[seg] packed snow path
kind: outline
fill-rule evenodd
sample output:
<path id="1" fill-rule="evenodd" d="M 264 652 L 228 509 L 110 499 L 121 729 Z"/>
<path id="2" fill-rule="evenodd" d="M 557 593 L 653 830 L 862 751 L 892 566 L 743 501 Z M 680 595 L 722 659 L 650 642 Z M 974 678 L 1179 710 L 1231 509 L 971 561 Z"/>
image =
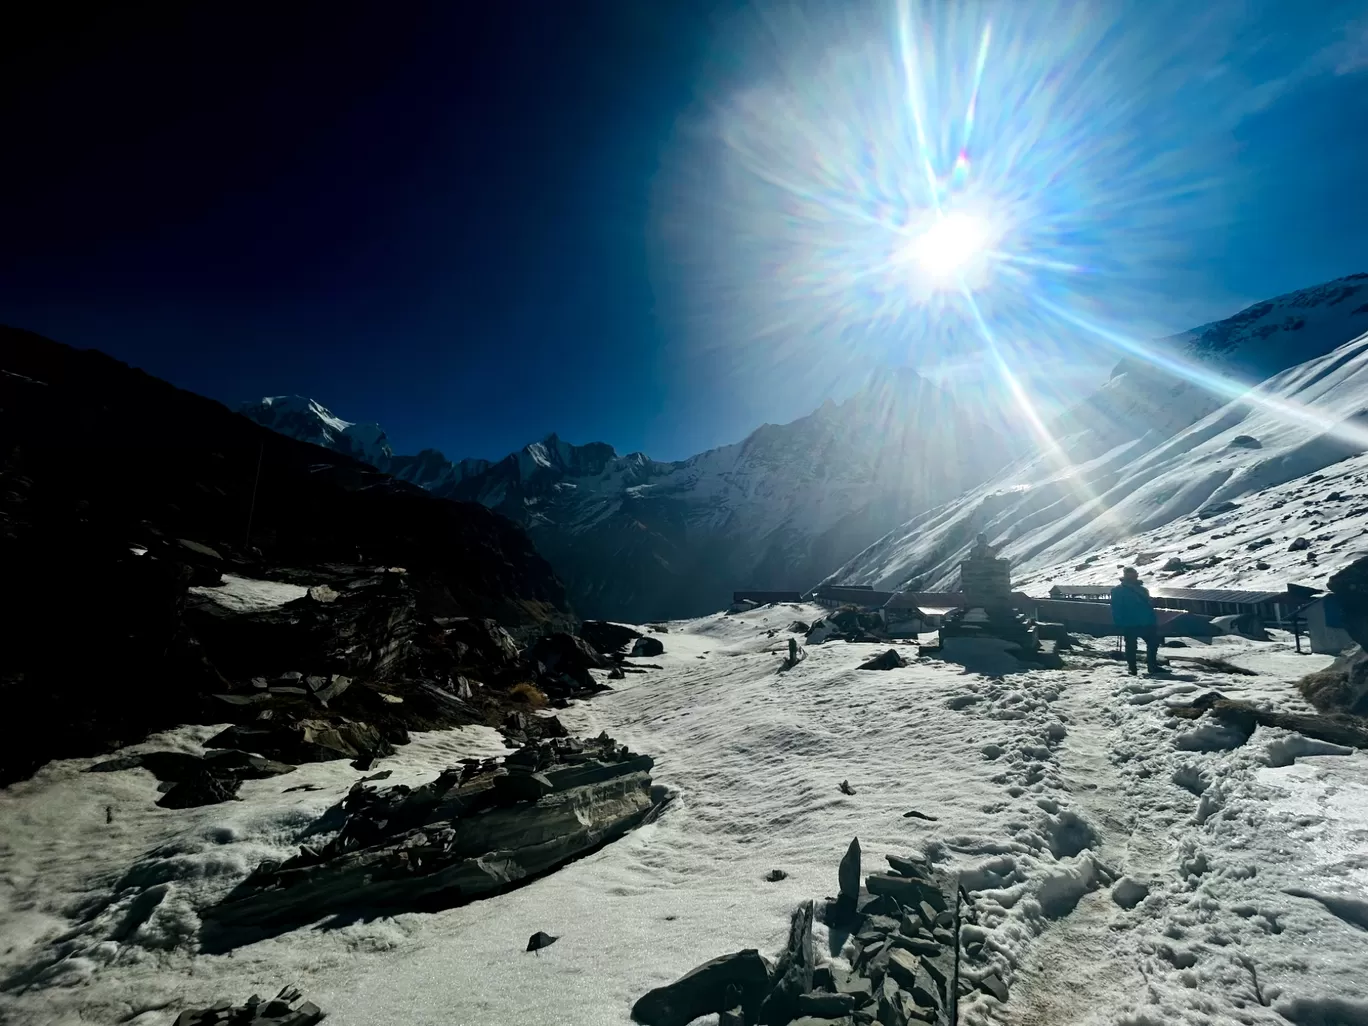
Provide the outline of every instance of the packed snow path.
<path id="1" fill-rule="evenodd" d="M 747 946 L 775 953 L 798 901 L 835 893 L 837 861 L 857 834 L 870 871 L 889 853 L 922 850 L 976 894 L 992 966 L 1011 984 L 1007 1003 L 980 995 L 960 1008 L 965 1024 L 1368 1024 L 1368 757 L 1261 727 L 1246 743 L 1206 724 L 1167 717 L 1164 706 L 1214 688 L 1257 702 L 1300 708 L 1288 680 L 1326 660 L 1289 655 L 1286 645 L 1223 641 L 1217 651 L 1265 672 L 1258 676 L 1179 671 L 1172 679 L 1129 678 L 1114 661 L 1080 657 L 1070 669 L 985 677 L 928 657 L 891 672 L 855 669 L 877 649 L 838 642 L 812 648 L 797 667 L 781 672 L 789 621 L 819 615 L 813 608 L 782 607 L 670 625 L 661 670 L 614 683 L 620 688 L 562 715 L 572 731 L 610 734 L 657 759 L 656 780 L 676 788 L 680 798 L 657 823 L 518 891 L 450 911 L 306 928 L 223 955 L 194 954 L 195 909 L 228 889 L 258 858 L 290 852 L 303 825 L 360 775 L 338 763 L 244 786 L 246 802 L 176 813 L 154 808 L 155 784 L 143 771 L 82 775 L 89 760 L 56 764 L 0 796 L 1 1021 L 20 1023 L 107 1022 L 167 1025 L 177 1009 L 297 984 L 341 1026 L 388 1022 L 412 1024 L 623 1026 L 634 998 L 713 956 Z M 428 735 L 383 764 L 414 780 L 468 750 L 488 750 L 488 731 Z M 535 956 L 522 950 L 537 929 L 561 939 Z M 282 788 L 306 783 L 319 791 L 282 794 Z M 777 884 L 763 879 L 772 868 L 789 874 Z"/>

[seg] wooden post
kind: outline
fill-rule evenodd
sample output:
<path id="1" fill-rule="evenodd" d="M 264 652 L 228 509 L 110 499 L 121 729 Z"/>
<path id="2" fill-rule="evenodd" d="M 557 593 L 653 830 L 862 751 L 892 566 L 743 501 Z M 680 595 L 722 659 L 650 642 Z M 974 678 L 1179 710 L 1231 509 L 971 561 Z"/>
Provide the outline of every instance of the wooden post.
<path id="1" fill-rule="evenodd" d="M 247 522 L 244 547 L 250 550 L 250 534 L 253 520 L 256 499 L 264 453 L 264 437 L 260 444 L 258 460 L 249 510 L 249 514 Z"/>
<path id="2" fill-rule="evenodd" d="M 949 998 L 950 1018 L 950 1026 L 958 1026 L 959 1020 L 958 1012 L 959 992 L 962 906 L 963 888 L 958 876 L 956 882 L 956 895 L 954 919 L 954 955 L 951 988 Z"/>

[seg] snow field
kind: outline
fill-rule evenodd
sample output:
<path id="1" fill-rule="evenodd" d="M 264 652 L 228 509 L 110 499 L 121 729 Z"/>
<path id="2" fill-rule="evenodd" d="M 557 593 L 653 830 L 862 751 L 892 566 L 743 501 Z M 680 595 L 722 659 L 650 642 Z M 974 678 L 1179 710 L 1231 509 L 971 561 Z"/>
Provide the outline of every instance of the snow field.
<path id="1" fill-rule="evenodd" d="M 1068 669 L 983 676 L 929 657 L 885 673 L 854 668 L 878 648 L 836 642 L 811 648 L 798 667 L 781 672 L 789 621 L 821 616 L 817 608 L 781 606 L 669 625 L 660 670 L 613 683 L 619 688 L 561 714 L 571 732 L 611 735 L 657 758 L 656 779 L 679 795 L 661 820 L 522 889 L 445 912 L 314 926 L 218 955 L 196 951 L 197 908 L 229 888 L 257 859 L 289 853 L 310 821 L 362 775 L 338 762 L 243 786 L 244 802 L 179 813 L 154 808 L 155 783 L 145 771 L 80 774 L 90 760 L 56 763 L 0 795 L 5 830 L 0 859 L 0 1019 L 14 1023 L 123 1022 L 168 1025 L 178 1008 L 297 984 L 341 1026 L 397 1021 L 415 1024 L 625 1026 L 633 1000 L 715 955 L 747 946 L 777 952 L 797 902 L 835 893 L 837 864 L 852 836 L 860 836 L 867 873 L 884 867 L 883 854 L 920 850 L 973 891 L 987 958 L 965 974 L 999 971 L 1012 987 L 1008 1003 L 980 994 L 960 1008 L 966 1025 L 1368 1023 L 1368 757 L 1261 727 L 1248 742 L 1166 714 L 1164 706 L 1215 688 L 1271 705 L 1302 708 L 1286 680 L 1302 665 L 1285 644 L 1222 639 L 1231 656 L 1275 672 L 1252 677 L 1180 671 L 1170 679 L 1129 678 L 1116 662 L 1079 655 Z M 395 768 L 395 780 L 423 779 L 458 757 L 502 750 L 497 734 L 466 731 L 425 735 L 376 768 Z M 535 956 L 522 951 L 536 929 L 561 939 Z M 212 727 L 167 736 L 192 752 Z M 819 949 L 833 959 L 849 956 L 818 926 Z M 790 875 L 776 884 L 762 878 L 775 867 Z M 281 793 L 305 782 L 323 790 Z"/>

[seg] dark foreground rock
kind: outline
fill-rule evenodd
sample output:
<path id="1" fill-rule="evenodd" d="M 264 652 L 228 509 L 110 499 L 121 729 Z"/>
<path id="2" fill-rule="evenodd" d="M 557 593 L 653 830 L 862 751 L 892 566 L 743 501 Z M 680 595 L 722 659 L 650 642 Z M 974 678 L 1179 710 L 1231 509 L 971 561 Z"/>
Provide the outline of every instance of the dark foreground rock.
<path id="1" fill-rule="evenodd" d="M 343 759 L 354 760 L 368 756 L 372 759 L 393 754 L 394 747 L 370 724 L 342 719 L 332 722 L 314 719 L 307 719 L 292 723 L 269 722 L 230 726 L 204 743 L 206 747 L 241 749 L 261 754 L 269 759 L 295 764 Z"/>
<path id="2" fill-rule="evenodd" d="M 585 620 L 580 627 L 580 635 L 599 652 L 609 655 L 622 652 L 633 642 L 643 635 L 639 631 L 627 626 L 609 621 L 597 620 Z"/>
<path id="3" fill-rule="evenodd" d="M 146 768 L 165 784 L 169 784 L 156 804 L 165 808 L 188 808 L 227 801 L 234 798 L 243 780 L 258 779 L 293 772 L 295 766 L 236 750 L 226 750 L 199 756 L 176 752 L 153 752 L 123 756 L 91 766 L 89 772 L 111 772 L 136 768 Z"/>
<path id="4" fill-rule="evenodd" d="M 891 1026 L 947 1026 L 957 1021 L 958 997 L 971 987 L 957 975 L 962 953 L 954 932 L 961 904 L 952 905 L 935 873 L 921 856 L 888 856 L 893 872 L 870 874 L 863 888 L 859 886 L 860 845 L 853 840 L 837 871 L 840 894 L 821 910 L 836 945 L 849 936 L 857 949 L 850 970 L 836 963 L 818 965 L 811 932 L 819 911 L 806 901 L 792 915 L 788 941 L 772 971 L 754 950 L 739 952 L 708 961 L 672 984 L 650 991 L 633 1006 L 632 1018 L 645 1026 L 683 1026 L 697 1017 L 717 1012 L 719 1022 L 736 1026 L 834 1026 L 839 1023 Z M 996 976 L 1002 1000 L 1006 1000 L 1006 985 Z"/>
<path id="5" fill-rule="evenodd" d="M 220 903 L 204 911 L 206 925 L 221 928 L 287 928 L 333 914 L 378 910 L 444 908 L 501 891 L 598 848 L 652 817 L 665 799 L 651 784 L 652 761 L 602 735 L 594 740 L 558 739 L 530 745 L 506 757 L 503 767 L 471 760 L 416 788 L 401 785 L 377 790 L 359 782 L 344 801 L 326 814 L 318 829 L 338 830 L 333 840 L 317 849 L 307 848 L 283 863 L 264 862 Z M 229 935 L 220 933 L 218 942 L 231 947 Z"/>
<path id="6" fill-rule="evenodd" d="M 906 666 L 906 660 L 894 649 L 890 649 L 860 664 L 858 668 L 866 670 L 888 670 Z"/>
<path id="7" fill-rule="evenodd" d="M 651 990 L 634 1004 L 631 1013 L 633 1020 L 646 1026 L 686 1026 L 699 1017 L 713 1013 L 723 1013 L 739 1006 L 744 1022 L 753 1022 L 770 987 L 770 970 L 756 949 L 745 949 L 734 953 L 717 957 L 699 966 L 674 983 Z"/>
<path id="8" fill-rule="evenodd" d="M 207 1008 L 183 1011 L 175 1021 L 175 1026 L 314 1026 L 325 1018 L 325 1014 L 312 1002 L 303 1000 L 300 991 L 292 986 L 286 986 L 272 999 L 264 1000 L 255 994 L 242 1005 L 233 1005 L 225 999 Z"/>
<path id="9" fill-rule="evenodd" d="M 639 638 L 634 642 L 630 654 L 634 658 L 648 658 L 658 656 L 664 653 L 664 645 L 657 637 L 647 635 Z"/>

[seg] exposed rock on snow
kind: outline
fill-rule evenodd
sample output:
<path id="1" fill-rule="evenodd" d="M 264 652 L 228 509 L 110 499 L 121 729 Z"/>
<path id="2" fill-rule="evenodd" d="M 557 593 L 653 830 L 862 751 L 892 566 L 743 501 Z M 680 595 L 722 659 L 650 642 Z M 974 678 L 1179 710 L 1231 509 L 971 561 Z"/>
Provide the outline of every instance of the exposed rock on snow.
<path id="1" fill-rule="evenodd" d="M 656 637 L 648 635 L 639 638 L 634 642 L 630 653 L 633 658 L 646 658 L 659 656 L 665 651 L 663 643 Z"/>
<path id="2" fill-rule="evenodd" d="M 242 1005 L 235 1006 L 225 999 L 207 1008 L 182 1012 L 175 1021 L 175 1026 L 314 1026 L 326 1016 L 313 1002 L 303 1000 L 300 991 L 292 986 L 286 986 L 272 999 L 265 1001 L 255 994 Z"/>
<path id="3" fill-rule="evenodd" d="M 704 1015 L 726 1012 L 734 1007 L 740 1007 L 744 1023 L 755 1022 L 761 1003 L 769 990 L 770 970 L 756 949 L 747 949 L 717 957 L 699 966 L 674 983 L 652 990 L 636 1001 L 631 1010 L 632 1019 L 644 1026 L 685 1026 Z"/>
<path id="4" fill-rule="evenodd" d="M 526 949 L 527 952 L 534 952 L 550 946 L 556 942 L 559 938 L 551 935 L 543 931 L 536 931 L 529 939 Z"/>
<path id="5" fill-rule="evenodd" d="M 896 649 L 889 649 L 884 652 L 867 660 L 860 664 L 859 668 L 865 670 L 889 670 L 906 666 L 906 661 Z"/>
<path id="6" fill-rule="evenodd" d="M 402 784 L 378 791 L 359 784 L 329 816 L 339 833 L 325 845 L 282 863 L 263 863 L 221 902 L 205 912 L 206 919 L 226 929 L 284 928 L 337 912 L 376 909 L 447 907 L 503 890 L 615 839 L 653 815 L 664 799 L 651 785 L 652 758 L 634 754 L 605 735 L 590 741 L 561 739 L 529 745 L 506 757 L 502 769 L 468 762 L 415 789 Z"/>
<path id="7" fill-rule="evenodd" d="M 912 1026 L 916 1023 L 947 1024 L 955 1022 L 958 994 L 954 988 L 957 940 L 939 925 L 957 923 L 930 869 L 922 859 L 889 855 L 895 874 L 870 874 L 866 888 L 859 888 L 859 843 L 853 840 L 839 867 L 840 896 L 825 906 L 825 922 L 850 938 L 856 950 L 850 971 L 832 963 L 817 966 L 813 942 L 814 905 L 806 901 L 792 913 L 788 940 L 772 973 L 763 976 L 753 968 L 747 981 L 754 991 L 745 1002 L 722 974 L 724 966 L 734 972 L 749 964 L 749 951 L 723 957 L 704 964 L 671 985 L 651 991 L 633 1007 L 633 1018 L 642 1024 L 687 1023 L 693 1017 L 742 1005 L 741 1022 L 779 1026 L 810 1021 L 875 1021 L 890 1026 Z M 677 995 L 687 995 L 687 1003 L 677 1000 L 682 1018 L 659 1017 L 662 1000 Z M 998 979 L 1002 1001 L 1006 1000 L 1006 987 Z"/>

